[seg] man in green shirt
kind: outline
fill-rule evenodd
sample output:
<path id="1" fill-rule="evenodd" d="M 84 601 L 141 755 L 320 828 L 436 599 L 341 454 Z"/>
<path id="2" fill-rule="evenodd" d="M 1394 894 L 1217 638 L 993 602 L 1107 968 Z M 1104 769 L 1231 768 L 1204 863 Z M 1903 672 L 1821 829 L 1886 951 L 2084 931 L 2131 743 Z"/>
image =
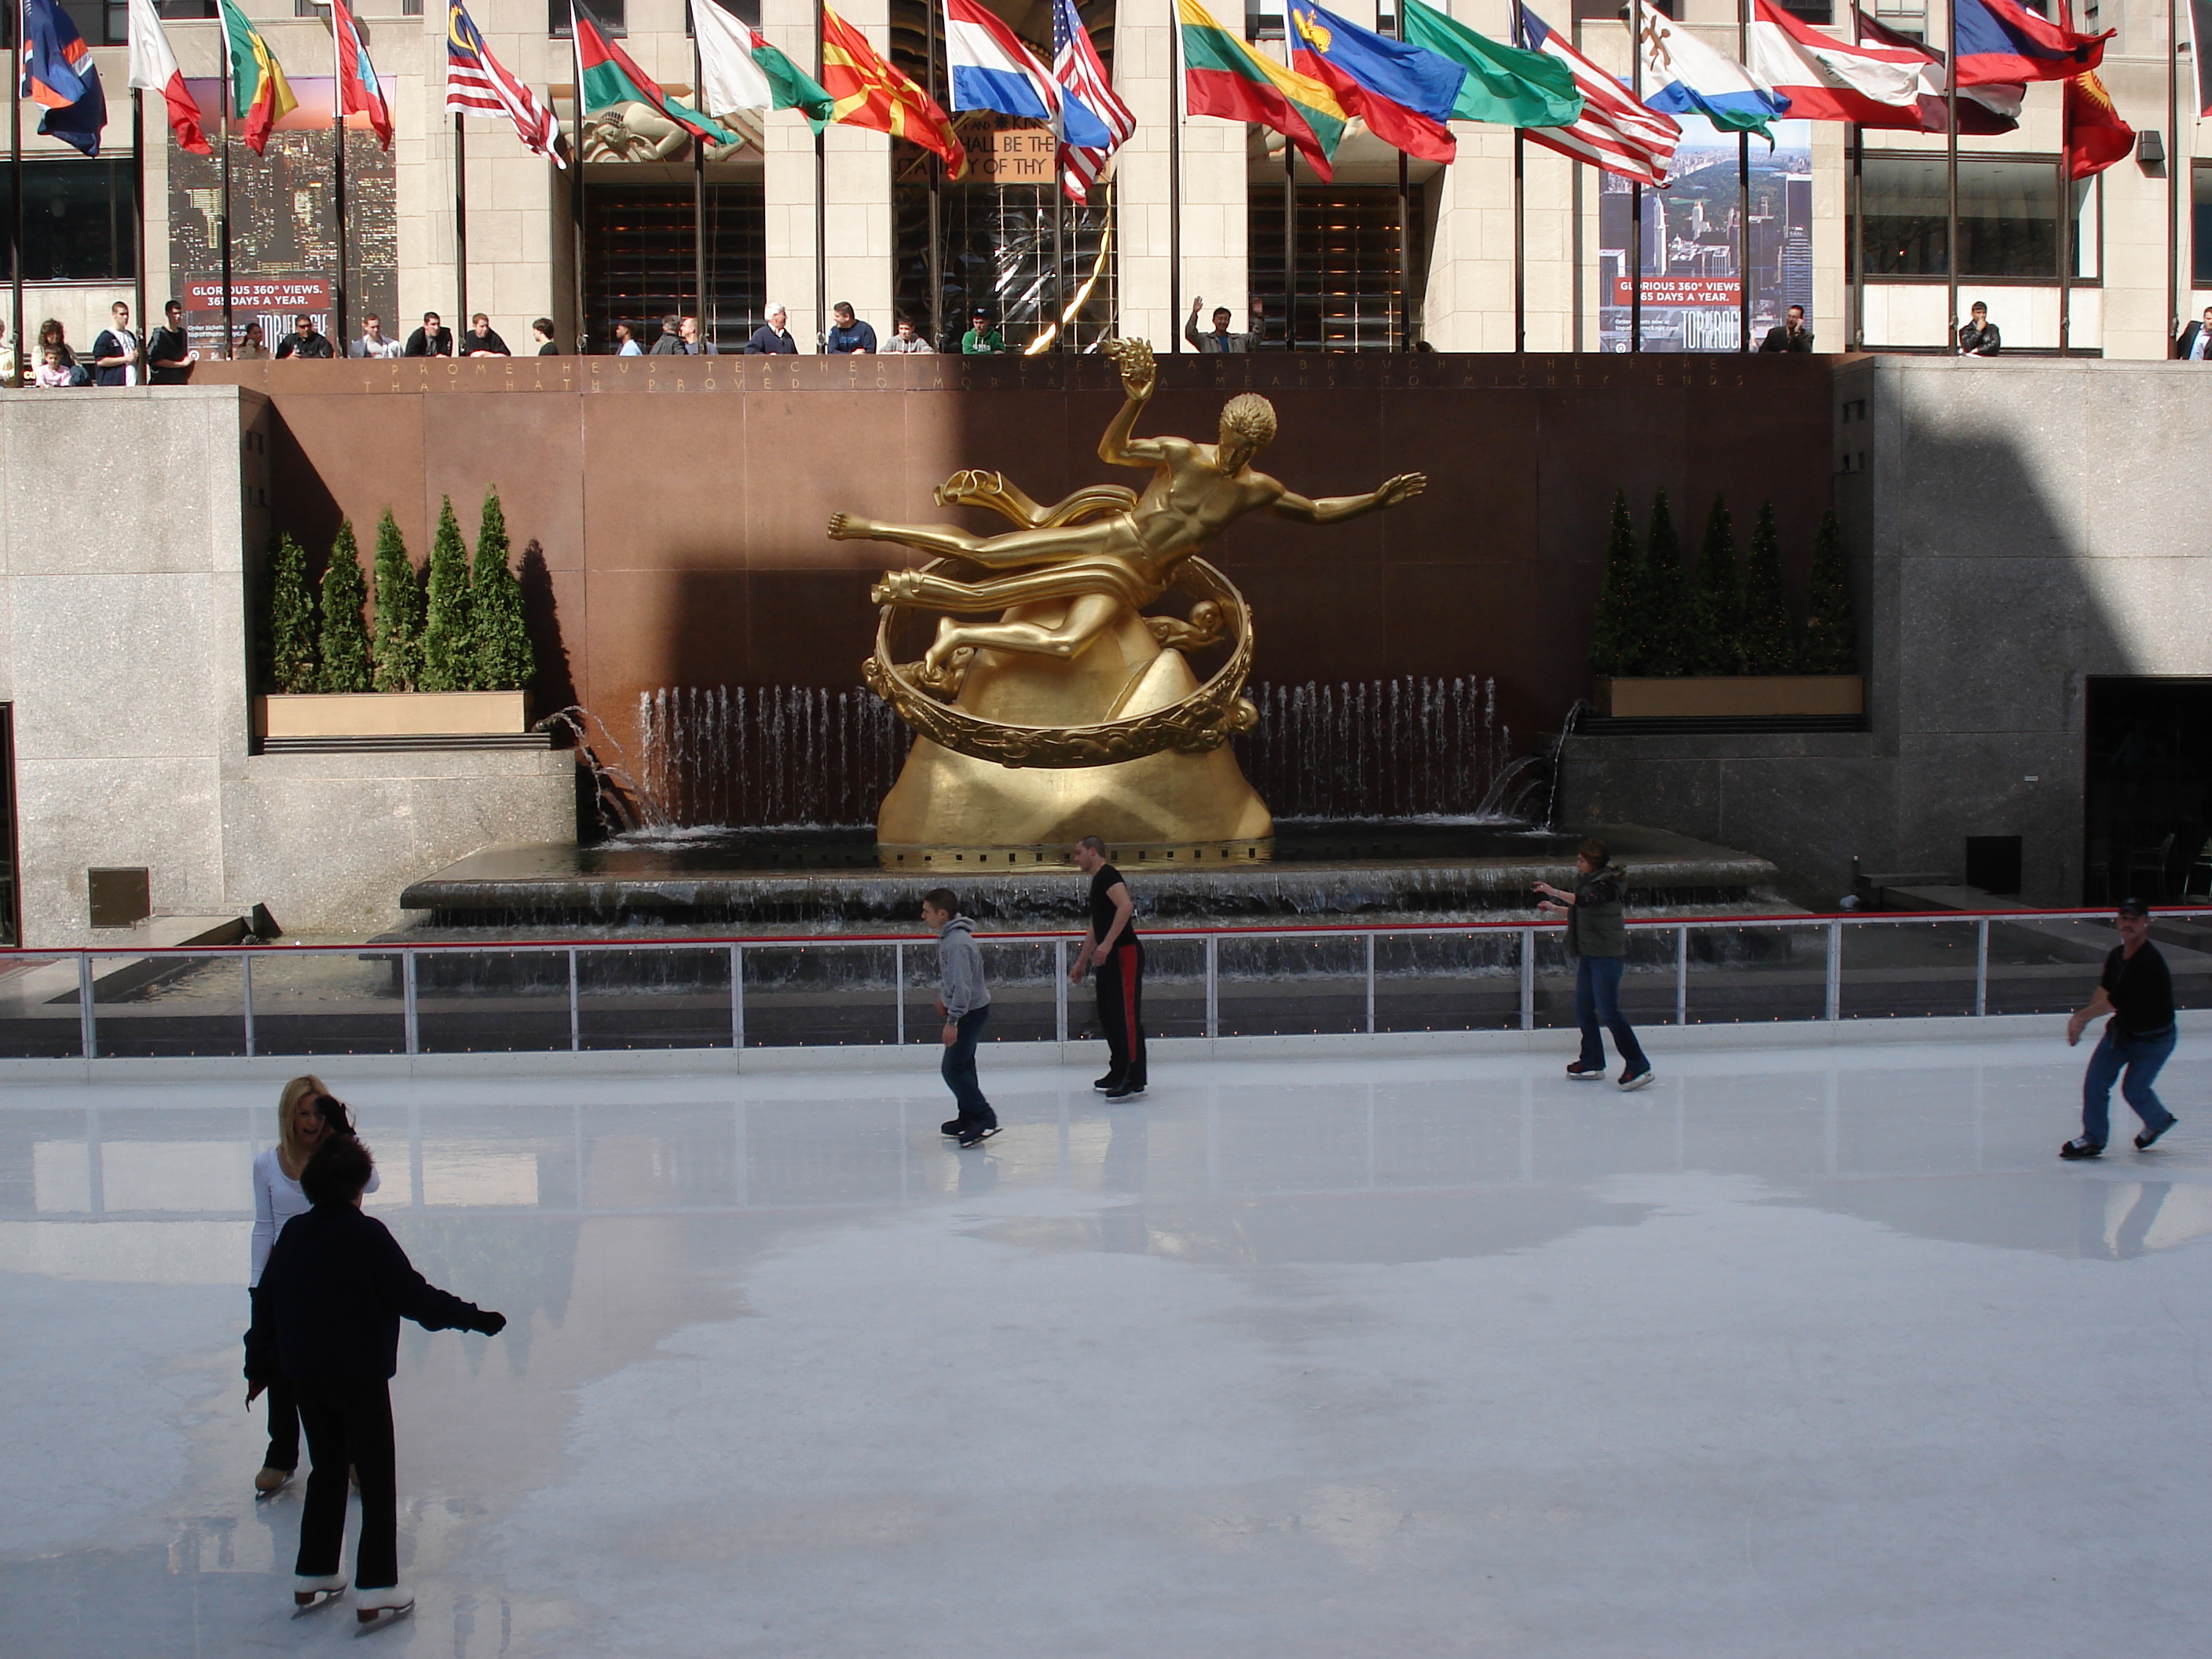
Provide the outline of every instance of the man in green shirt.
<path id="1" fill-rule="evenodd" d="M 995 355 L 1004 353 L 1006 349 L 1003 337 L 991 321 L 989 311 L 979 306 L 972 313 L 973 326 L 962 336 L 961 349 L 963 355 Z"/>

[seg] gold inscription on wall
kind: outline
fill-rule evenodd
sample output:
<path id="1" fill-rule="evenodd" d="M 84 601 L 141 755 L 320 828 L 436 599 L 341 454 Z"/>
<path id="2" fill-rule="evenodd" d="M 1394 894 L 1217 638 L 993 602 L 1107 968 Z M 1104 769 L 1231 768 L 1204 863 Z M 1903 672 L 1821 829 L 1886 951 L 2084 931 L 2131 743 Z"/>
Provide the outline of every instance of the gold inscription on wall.
<path id="1" fill-rule="evenodd" d="M 1040 126 L 992 128 L 963 135 L 969 161 L 969 180 L 1000 184 L 1030 183 L 1045 184 L 1052 181 L 1054 146 L 1050 129 Z"/>

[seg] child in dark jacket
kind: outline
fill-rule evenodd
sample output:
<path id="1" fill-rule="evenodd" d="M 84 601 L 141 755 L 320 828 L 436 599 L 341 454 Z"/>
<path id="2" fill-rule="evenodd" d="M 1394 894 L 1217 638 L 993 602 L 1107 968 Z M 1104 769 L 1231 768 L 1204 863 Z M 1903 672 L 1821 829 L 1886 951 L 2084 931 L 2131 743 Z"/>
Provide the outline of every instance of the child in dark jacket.
<path id="1" fill-rule="evenodd" d="M 374 1166 L 368 1148 L 349 1134 L 329 1137 L 303 1168 L 299 1183 L 313 1208 L 291 1220 L 279 1234 L 263 1273 L 246 1345 L 249 1402 L 280 1376 L 293 1385 L 311 1462 L 295 1566 L 295 1603 L 302 1611 L 325 1605 L 347 1588 L 339 1573 L 349 1464 L 358 1481 L 362 1506 L 356 1577 L 357 1621 L 363 1626 L 388 1622 L 411 1611 L 414 1598 L 398 1584 L 395 1450 L 388 1382 L 396 1371 L 398 1322 L 403 1316 L 432 1330 L 459 1328 L 495 1336 L 507 1321 L 427 1284 L 382 1223 L 361 1212 L 359 1201 Z"/>

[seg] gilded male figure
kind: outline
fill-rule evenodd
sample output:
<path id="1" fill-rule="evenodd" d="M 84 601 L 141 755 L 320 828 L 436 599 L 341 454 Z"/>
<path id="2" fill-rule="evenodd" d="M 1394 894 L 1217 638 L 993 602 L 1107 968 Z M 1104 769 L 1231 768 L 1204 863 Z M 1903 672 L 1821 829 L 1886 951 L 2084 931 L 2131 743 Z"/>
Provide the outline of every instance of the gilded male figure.
<path id="1" fill-rule="evenodd" d="M 943 622 L 918 678 L 943 690 L 957 687 L 960 664 L 978 647 L 1072 659 L 1113 624 L 1124 605 L 1140 610 L 1164 592 L 1177 566 L 1247 513 L 1264 508 L 1280 517 L 1317 525 L 1340 522 L 1408 500 L 1425 489 L 1424 474 L 1399 474 L 1370 493 L 1312 501 L 1249 465 L 1276 430 L 1276 416 L 1267 399 L 1249 392 L 1231 398 L 1223 410 L 1218 442 L 1208 444 L 1178 437 L 1136 438 L 1133 428 L 1157 385 L 1152 349 L 1142 341 L 1122 340 L 1109 345 L 1121 373 L 1127 400 L 1101 439 L 1097 453 L 1107 464 L 1154 470 L 1142 495 L 1117 486 L 1091 486 L 1047 509 L 993 472 L 960 472 L 935 493 L 940 504 L 988 506 L 1029 528 L 986 538 L 955 527 L 884 525 L 842 513 L 829 521 L 831 538 L 885 540 L 1014 574 L 969 583 L 915 569 L 890 572 L 872 592 L 877 604 L 902 603 L 969 615 L 1048 599 L 1071 601 L 1060 621 Z"/>

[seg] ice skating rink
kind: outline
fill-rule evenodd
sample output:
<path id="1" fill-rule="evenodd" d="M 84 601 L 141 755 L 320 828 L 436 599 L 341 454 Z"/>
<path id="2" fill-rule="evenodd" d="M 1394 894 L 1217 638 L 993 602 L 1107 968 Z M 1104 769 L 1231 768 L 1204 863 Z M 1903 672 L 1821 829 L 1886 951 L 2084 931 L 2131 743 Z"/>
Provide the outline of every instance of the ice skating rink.
<path id="1" fill-rule="evenodd" d="M 405 1330 L 398 1379 L 403 1576 L 421 1597 L 416 1619 L 368 1638 L 386 1654 L 1064 1659 L 1067 1656 L 1875 1656 L 2202 1653 L 2212 1620 L 2207 1330 L 2212 1330 L 2212 1036 L 2185 1035 L 2166 1084 L 2182 1126 L 2146 1156 L 2117 1099 L 2114 1151 L 2098 1164 L 2060 1164 L 2085 1056 L 2054 1038 L 1671 1054 L 1656 1031 L 1656 1086 L 1637 1096 L 1563 1080 L 1558 1055 L 1157 1063 L 1148 1099 L 1109 1108 L 1082 1070 L 984 1068 L 1006 1132 L 966 1154 L 937 1135 L 949 1107 L 927 1048 L 872 1073 L 361 1080 L 327 1063 L 386 1172 L 374 1206 L 433 1280 L 511 1317 L 501 1339 Z M 9 1086 L 0 1109 L 0 1650 L 27 1659 L 331 1652 L 352 1641 L 350 1610 L 288 1617 L 299 1489 L 256 1504 L 261 1416 L 241 1408 L 249 1158 L 272 1138 L 276 1083 Z"/>

